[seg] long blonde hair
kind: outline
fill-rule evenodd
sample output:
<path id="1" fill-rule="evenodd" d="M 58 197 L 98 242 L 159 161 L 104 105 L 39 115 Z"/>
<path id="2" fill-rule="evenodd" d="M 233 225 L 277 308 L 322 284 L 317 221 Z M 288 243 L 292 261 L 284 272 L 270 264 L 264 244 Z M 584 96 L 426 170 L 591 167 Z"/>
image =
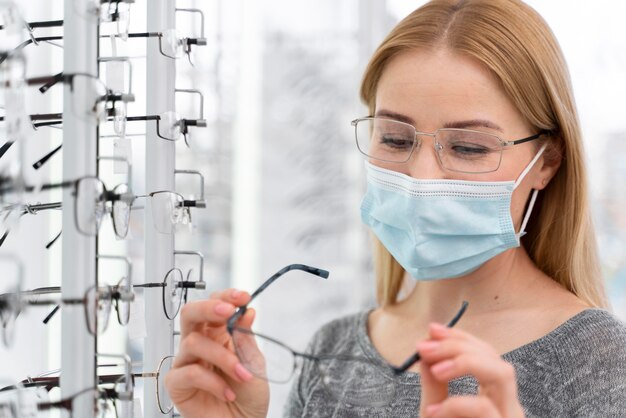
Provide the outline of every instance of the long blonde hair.
<path id="1" fill-rule="evenodd" d="M 477 59 L 498 78 L 505 92 L 525 118 L 538 130 L 552 131 L 545 157 L 562 159 L 559 169 L 547 187 L 541 192 L 522 241 L 534 263 L 549 276 L 593 307 L 608 307 L 597 255 L 596 244 L 588 201 L 588 191 L 581 133 L 567 67 L 558 43 L 544 20 L 530 7 L 518 0 L 433 0 L 410 14 L 395 27 L 378 48 L 368 64 L 361 86 L 361 98 L 369 107 L 370 113 L 374 115 L 377 86 L 387 63 L 397 55 L 409 50 L 445 48 Z M 383 306 L 395 303 L 403 283 L 404 270 L 380 242 L 374 238 L 374 253 L 376 269 L 378 302 Z"/>

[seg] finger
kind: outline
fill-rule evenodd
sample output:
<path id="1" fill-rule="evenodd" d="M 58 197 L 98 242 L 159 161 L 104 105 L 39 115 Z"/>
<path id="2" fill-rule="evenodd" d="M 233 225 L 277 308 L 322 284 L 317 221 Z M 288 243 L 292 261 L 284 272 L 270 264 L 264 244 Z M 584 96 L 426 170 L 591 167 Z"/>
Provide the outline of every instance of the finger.
<path id="1" fill-rule="evenodd" d="M 438 340 L 433 339 L 422 341 L 417 345 L 417 350 L 420 354 L 421 358 L 430 363 L 436 363 L 446 359 L 450 359 L 463 354 L 473 353 L 487 357 L 499 357 L 496 351 L 489 345 L 481 341 L 477 342 L 469 341 L 465 339 L 460 339 L 456 337 L 449 337 Z"/>
<path id="2" fill-rule="evenodd" d="M 435 378 L 431 372 L 431 364 L 425 361 L 420 361 L 419 365 L 420 369 L 421 396 L 420 411 L 420 416 L 425 416 L 426 409 L 431 405 L 438 404 L 448 397 L 448 386 L 447 382 L 442 382 Z"/>
<path id="3" fill-rule="evenodd" d="M 515 370 L 511 364 L 499 358 L 488 357 L 471 353 L 463 353 L 452 358 L 434 363 L 431 367 L 431 371 L 437 379 L 443 380 L 447 381 L 464 375 L 471 374 L 478 380 L 481 385 L 497 385 L 503 387 L 515 384 Z"/>
<path id="4" fill-rule="evenodd" d="M 211 299 L 219 299 L 231 303 L 236 306 L 242 306 L 250 301 L 250 296 L 247 292 L 243 291 L 233 288 L 223 290 L 214 292 L 210 296 Z"/>
<path id="5" fill-rule="evenodd" d="M 251 329 L 255 318 L 256 318 L 256 312 L 254 308 L 248 308 L 246 312 L 242 318 L 238 321 L 237 325 L 243 328 Z"/>
<path id="6" fill-rule="evenodd" d="M 181 338 L 205 325 L 218 327 L 224 325 L 229 317 L 234 314 L 236 305 L 237 307 L 249 302 L 250 296 L 245 292 L 236 291 L 235 289 L 228 289 L 228 290 L 214 293 L 212 297 L 206 300 L 191 302 L 184 305 L 181 311 Z"/>
<path id="7" fill-rule="evenodd" d="M 483 341 L 469 333 L 457 328 L 451 328 L 437 322 L 429 323 L 429 334 L 432 339 L 439 340 L 447 338 L 455 338 L 468 341 L 479 342 Z"/>
<path id="8" fill-rule="evenodd" d="M 182 340 L 179 353 L 174 359 L 173 368 L 178 368 L 201 361 L 203 361 L 219 369 L 228 376 L 238 382 L 246 382 L 252 379 L 252 374 L 244 368 L 235 354 L 231 351 L 199 332 L 193 332 Z"/>
<path id="9" fill-rule="evenodd" d="M 466 375 L 473 375 L 479 383 L 480 394 L 490 398 L 500 412 L 507 416 L 519 407 L 515 371 L 512 365 L 498 357 L 489 357 L 473 354 L 462 354 L 452 359 L 444 360 L 433 365 L 430 370 L 437 380 L 445 382 Z"/>
<path id="10" fill-rule="evenodd" d="M 223 379 L 215 373 L 197 364 L 191 364 L 183 367 L 170 370 L 165 377 L 165 385 L 172 401 L 178 403 L 188 400 L 190 391 L 197 390 L 207 392 L 219 399 L 227 402 L 235 400 L 235 393 Z"/>
<path id="11" fill-rule="evenodd" d="M 433 405 L 426 409 L 426 413 L 423 417 L 430 418 L 501 418 L 502 416 L 492 402 L 488 398 L 479 396 L 455 396 L 447 399 L 439 404 Z"/>

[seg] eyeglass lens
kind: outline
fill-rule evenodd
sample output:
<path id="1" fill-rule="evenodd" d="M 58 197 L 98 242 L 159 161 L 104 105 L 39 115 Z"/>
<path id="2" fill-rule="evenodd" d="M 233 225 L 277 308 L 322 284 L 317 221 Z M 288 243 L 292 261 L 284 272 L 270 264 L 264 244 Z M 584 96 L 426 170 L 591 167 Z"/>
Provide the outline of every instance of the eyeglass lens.
<path id="1" fill-rule="evenodd" d="M 99 229 L 102 218 L 106 212 L 106 202 L 104 198 L 105 187 L 100 179 L 93 177 L 87 177 L 79 180 L 76 186 L 75 207 L 75 212 L 76 226 L 81 233 L 91 236 L 96 235 Z"/>
<path id="2" fill-rule="evenodd" d="M 462 129 L 439 129 L 434 136 L 435 147 L 439 159 L 443 167 L 453 171 L 473 173 L 491 172 L 497 170 L 500 164 L 502 153 L 502 142 L 497 136 L 486 133 Z M 376 160 L 401 163 L 408 161 L 413 153 L 418 151 L 423 140 L 420 134 L 416 135 L 415 127 L 402 122 L 381 118 L 363 118 L 356 123 L 355 130 L 357 145 L 360 151 L 367 156 Z"/>
<path id="3" fill-rule="evenodd" d="M 180 309 L 182 303 L 183 295 L 186 290 L 182 288 L 183 277 L 182 272 L 179 268 L 174 268 L 169 270 L 164 279 L 163 296 L 163 305 L 165 316 L 172 321 L 177 315 Z"/>
<path id="4" fill-rule="evenodd" d="M 184 198 L 177 193 L 165 191 L 161 192 L 152 193 L 150 202 L 154 227 L 159 233 L 170 234 L 174 233 L 174 229 L 175 225 L 182 222 L 183 220 L 185 208 L 183 206 Z"/>

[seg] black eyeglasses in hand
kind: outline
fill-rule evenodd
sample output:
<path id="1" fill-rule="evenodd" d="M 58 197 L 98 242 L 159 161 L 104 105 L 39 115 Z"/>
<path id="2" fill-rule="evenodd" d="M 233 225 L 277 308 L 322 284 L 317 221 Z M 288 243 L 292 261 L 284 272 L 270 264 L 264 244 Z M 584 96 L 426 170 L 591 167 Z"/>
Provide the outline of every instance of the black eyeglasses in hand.
<path id="1" fill-rule="evenodd" d="M 239 308 L 227 321 L 227 330 L 231 336 L 234 350 L 243 366 L 258 378 L 277 383 L 286 383 L 300 367 L 308 366 L 306 371 L 318 375 L 324 388 L 334 397 L 356 405 L 379 406 L 387 405 L 395 395 L 396 385 L 395 376 L 404 372 L 420 359 L 419 354 L 412 355 L 398 367 L 378 361 L 365 355 L 361 357 L 350 354 L 321 352 L 313 346 L 306 352 L 299 352 L 277 340 L 240 325 L 241 318 L 245 315 L 250 304 L 279 277 L 291 270 L 301 270 L 325 278 L 329 277 L 327 271 L 303 265 L 292 265 L 284 268 L 271 277 L 252 293 L 250 302 Z M 468 305 L 466 301 L 448 326 L 454 326 L 462 316 Z M 367 381 L 377 381 L 376 386 L 369 387 Z M 383 378 L 371 379 L 375 375 Z"/>

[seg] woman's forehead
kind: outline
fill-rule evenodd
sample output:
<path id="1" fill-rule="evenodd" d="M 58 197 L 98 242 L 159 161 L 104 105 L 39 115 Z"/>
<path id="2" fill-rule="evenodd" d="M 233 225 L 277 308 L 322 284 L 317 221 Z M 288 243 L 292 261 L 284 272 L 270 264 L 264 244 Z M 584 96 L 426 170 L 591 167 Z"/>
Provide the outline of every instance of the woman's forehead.
<path id="1" fill-rule="evenodd" d="M 418 122 L 430 122 L 445 123 L 447 118 L 458 119 L 497 119 L 496 124 L 501 125 L 519 124 L 524 119 L 505 93 L 496 77 L 484 66 L 473 58 L 445 50 L 430 51 L 426 50 L 411 50 L 403 53 L 391 59 L 385 68 L 377 87 L 376 98 L 376 110 L 382 108 L 406 115 Z"/>

